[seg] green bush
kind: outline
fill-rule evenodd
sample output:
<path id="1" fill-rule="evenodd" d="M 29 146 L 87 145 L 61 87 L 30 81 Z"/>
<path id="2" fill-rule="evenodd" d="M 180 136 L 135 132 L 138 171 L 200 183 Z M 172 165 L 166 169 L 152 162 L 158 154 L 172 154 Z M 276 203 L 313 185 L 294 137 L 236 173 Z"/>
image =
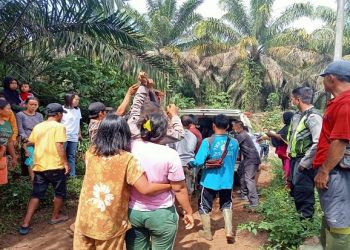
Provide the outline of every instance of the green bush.
<path id="1" fill-rule="evenodd" d="M 48 66 L 37 81 L 33 83 L 33 88 L 43 105 L 53 102 L 63 103 L 65 93 L 72 90 L 78 93 L 81 97 L 80 104 L 84 118 L 87 118 L 87 108 L 90 103 L 96 101 L 101 101 L 107 106 L 115 108 L 121 103 L 128 88 L 130 86 L 134 83 L 135 79 L 124 73 L 113 65 L 105 65 L 98 61 L 91 61 L 83 57 L 74 55 L 70 55 L 65 57 L 56 59 Z"/>
<path id="2" fill-rule="evenodd" d="M 262 127 L 262 128 L 266 128 L 270 130 L 276 131 L 276 132 L 280 130 L 284 125 L 282 121 L 282 116 L 283 112 L 281 110 L 279 106 L 278 106 L 274 108 L 276 109 L 270 110 L 272 111 L 265 112 L 264 116 L 261 121 Z"/>
<path id="3" fill-rule="evenodd" d="M 300 220 L 300 216 L 296 211 L 294 203 L 291 199 L 288 191 L 284 187 L 282 170 L 280 161 L 275 159 L 272 163 L 274 170 L 275 177 L 268 188 L 261 191 L 262 196 L 261 203 L 259 206 L 258 211 L 262 215 L 263 219 L 259 222 L 251 222 L 239 225 L 240 230 L 247 230 L 255 234 L 259 231 L 265 231 L 269 232 L 269 249 L 295 249 L 308 237 L 319 235 L 319 231 L 321 226 L 321 209 L 318 201 L 316 201 L 316 211 L 313 220 Z"/>
<path id="4" fill-rule="evenodd" d="M 212 92 L 213 93 L 207 93 L 207 100 L 206 105 L 208 108 L 219 109 L 227 109 L 232 108 L 231 98 L 229 94 L 225 92 L 220 92 L 216 93 Z"/>
<path id="5" fill-rule="evenodd" d="M 171 97 L 169 101 L 171 102 L 169 103 L 175 103 L 180 109 L 184 109 L 193 108 L 195 107 L 195 101 L 194 99 L 190 97 L 186 97 L 182 94 L 181 93 L 177 93 Z"/>
<path id="6" fill-rule="evenodd" d="M 276 92 L 273 92 L 268 95 L 267 101 L 267 105 L 266 110 L 269 111 L 273 111 L 277 108 L 275 107 L 280 107 L 280 94 Z"/>

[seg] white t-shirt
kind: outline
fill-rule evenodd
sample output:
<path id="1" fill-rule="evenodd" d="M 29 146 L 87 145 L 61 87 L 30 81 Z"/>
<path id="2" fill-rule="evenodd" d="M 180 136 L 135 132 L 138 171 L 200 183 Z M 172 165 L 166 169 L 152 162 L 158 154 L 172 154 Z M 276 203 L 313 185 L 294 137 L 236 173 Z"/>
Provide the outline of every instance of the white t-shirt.
<path id="1" fill-rule="evenodd" d="M 78 142 L 79 136 L 80 124 L 80 120 L 82 117 L 80 109 L 78 108 L 66 109 L 68 108 L 63 107 L 67 112 L 68 113 L 63 113 L 63 117 L 61 123 L 66 127 L 67 141 Z"/>

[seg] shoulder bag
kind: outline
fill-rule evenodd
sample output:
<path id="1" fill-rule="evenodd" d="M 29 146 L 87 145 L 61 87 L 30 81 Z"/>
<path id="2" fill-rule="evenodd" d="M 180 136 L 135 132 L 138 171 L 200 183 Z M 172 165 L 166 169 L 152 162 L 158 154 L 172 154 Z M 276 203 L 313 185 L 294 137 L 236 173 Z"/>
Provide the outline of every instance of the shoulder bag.
<path id="1" fill-rule="evenodd" d="M 224 151 L 222 155 L 219 159 L 212 159 L 206 160 L 205 164 L 204 165 L 205 169 L 217 169 L 222 167 L 225 156 L 226 158 L 229 142 L 230 144 L 230 139 L 228 135 Z M 210 144 L 211 144 L 209 140 L 209 150 L 210 148 Z"/>

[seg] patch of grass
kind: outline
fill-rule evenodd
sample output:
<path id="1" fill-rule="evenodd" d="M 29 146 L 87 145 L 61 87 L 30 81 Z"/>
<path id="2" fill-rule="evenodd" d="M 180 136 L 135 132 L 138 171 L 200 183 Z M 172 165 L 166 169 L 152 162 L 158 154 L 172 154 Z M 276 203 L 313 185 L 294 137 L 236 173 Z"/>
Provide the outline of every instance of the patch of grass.
<path id="1" fill-rule="evenodd" d="M 262 196 L 258 211 L 262 215 L 263 219 L 259 222 L 250 222 L 239 225 L 239 230 L 247 230 L 256 235 L 258 231 L 267 231 L 269 234 L 269 245 L 266 249 L 295 249 L 308 237 L 319 235 L 321 224 L 321 214 L 322 214 L 318 198 L 316 199 L 315 212 L 314 218 L 311 220 L 300 220 L 300 216 L 296 211 L 294 203 L 290 197 L 289 192 L 284 186 L 283 176 L 281 164 L 279 159 L 273 159 L 271 163 L 273 170 L 275 176 L 269 187 L 261 191 Z"/>

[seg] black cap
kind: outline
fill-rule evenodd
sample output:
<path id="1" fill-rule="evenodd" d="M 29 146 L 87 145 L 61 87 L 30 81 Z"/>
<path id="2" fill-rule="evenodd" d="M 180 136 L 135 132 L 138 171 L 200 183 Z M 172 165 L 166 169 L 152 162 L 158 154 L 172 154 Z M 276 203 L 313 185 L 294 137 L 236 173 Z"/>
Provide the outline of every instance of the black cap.
<path id="1" fill-rule="evenodd" d="M 319 75 L 323 77 L 325 77 L 324 76 L 332 74 L 339 76 L 350 77 L 350 61 L 340 60 L 336 61 L 335 61 L 329 64 L 328 65 L 322 74 Z"/>
<path id="2" fill-rule="evenodd" d="M 64 110 L 61 104 L 57 103 L 51 103 L 47 105 L 46 109 L 47 115 L 56 115 L 58 113 L 66 113 L 68 112 Z"/>
<path id="3" fill-rule="evenodd" d="M 105 111 L 106 110 L 106 106 L 103 103 L 99 102 L 93 102 L 95 103 L 91 103 L 88 108 L 89 112 L 89 118 L 93 118 L 97 116 L 101 111 Z"/>

